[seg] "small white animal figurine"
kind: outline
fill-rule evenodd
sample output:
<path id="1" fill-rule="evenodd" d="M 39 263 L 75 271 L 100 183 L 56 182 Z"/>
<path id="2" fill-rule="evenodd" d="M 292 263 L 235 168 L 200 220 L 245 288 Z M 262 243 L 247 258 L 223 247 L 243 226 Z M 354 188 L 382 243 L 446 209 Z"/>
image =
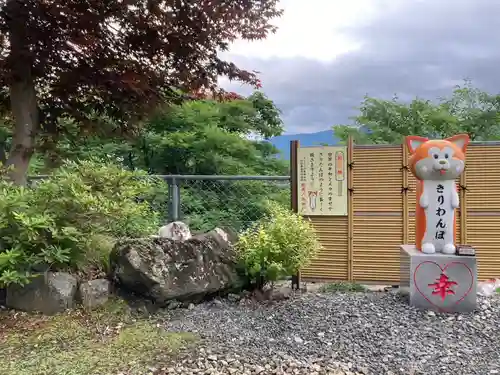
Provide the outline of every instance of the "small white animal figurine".
<path id="1" fill-rule="evenodd" d="M 163 238 L 167 238 L 178 241 L 185 241 L 193 237 L 188 226 L 188 225 L 180 221 L 176 221 L 167 224 L 161 227 L 158 232 L 159 237 Z"/>

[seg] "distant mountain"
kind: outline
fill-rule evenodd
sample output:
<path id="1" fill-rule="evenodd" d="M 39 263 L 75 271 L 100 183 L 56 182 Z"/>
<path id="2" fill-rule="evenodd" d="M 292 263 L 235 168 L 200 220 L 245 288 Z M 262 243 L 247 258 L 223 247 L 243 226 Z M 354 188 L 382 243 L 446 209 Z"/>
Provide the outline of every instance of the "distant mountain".
<path id="1" fill-rule="evenodd" d="M 300 146 L 319 146 L 325 144 L 330 145 L 334 145 L 338 144 L 339 140 L 334 136 L 333 130 L 324 131 L 313 133 L 295 134 L 287 135 L 283 135 L 271 138 L 269 142 L 273 144 L 276 148 L 280 150 L 284 159 L 289 160 L 290 156 L 290 141 L 294 140 L 298 140 L 300 142 Z"/>

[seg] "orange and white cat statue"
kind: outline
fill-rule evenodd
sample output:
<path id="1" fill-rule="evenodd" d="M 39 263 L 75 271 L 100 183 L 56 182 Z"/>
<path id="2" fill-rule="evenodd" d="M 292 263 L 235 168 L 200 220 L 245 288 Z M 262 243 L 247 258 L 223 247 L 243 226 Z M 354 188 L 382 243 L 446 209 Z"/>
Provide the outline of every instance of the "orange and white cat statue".
<path id="1" fill-rule="evenodd" d="M 416 246 L 418 250 L 428 254 L 439 252 L 446 254 L 455 254 L 455 246 L 456 224 L 455 210 L 459 207 L 459 196 L 455 180 L 463 173 L 465 166 L 465 153 L 470 140 L 468 134 L 461 134 L 442 140 L 430 140 L 426 138 L 417 136 L 406 136 L 406 143 L 411 154 L 409 165 L 411 172 L 417 178 L 416 200 Z"/>

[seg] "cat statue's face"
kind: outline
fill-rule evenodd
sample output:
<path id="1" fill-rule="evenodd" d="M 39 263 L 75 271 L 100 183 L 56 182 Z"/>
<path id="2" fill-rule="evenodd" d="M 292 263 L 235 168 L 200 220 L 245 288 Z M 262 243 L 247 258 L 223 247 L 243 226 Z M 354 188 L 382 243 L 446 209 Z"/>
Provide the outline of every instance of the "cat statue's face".
<path id="1" fill-rule="evenodd" d="M 449 138 L 441 140 L 430 140 L 426 138 L 417 136 L 410 136 L 406 137 L 407 146 L 411 154 L 409 161 L 410 170 L 418 180 L 455 180 L 462 174 L 465 168 L 465 155 L 467 146 L 470 140 L 468 134 L 460 134 Z"/>
<path id="2" fill-rule="evenodd" d="M 178 241 L 185 241 L 193 237 L 188 226 L 188 225 L 180 221 L 175 221 L 165 225 L 160 228 L 158 233 L 159 237 L 163 238 L 167 238 Z"/>

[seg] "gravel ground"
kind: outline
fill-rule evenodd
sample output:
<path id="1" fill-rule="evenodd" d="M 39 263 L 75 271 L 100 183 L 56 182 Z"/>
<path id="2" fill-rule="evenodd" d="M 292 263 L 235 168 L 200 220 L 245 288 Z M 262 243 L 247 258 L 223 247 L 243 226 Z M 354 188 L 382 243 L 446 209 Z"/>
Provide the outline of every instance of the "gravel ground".
<path id="1" fill-rule="evenodd" d="M 479 310 L 472 314 L 438 314 L 409 307 L 403 299 L 394 293 L 339 293 L 329 294 L 308 293 L 294 296 L 289 300 L 271 304 L 243 303 L 224 301 L 213 301 L 190 308 L 168 312 L 166 327 L 169 331 L 187 331 L 197 333 L 202 339 L 195 349 L 182 353 L 180 357 L 160 373 L 183 374 L 306 374 L 310 375 L 329 374 L 376 374 L 475 375 L 500 374 L 500 298 L 479 298 Z"/>

